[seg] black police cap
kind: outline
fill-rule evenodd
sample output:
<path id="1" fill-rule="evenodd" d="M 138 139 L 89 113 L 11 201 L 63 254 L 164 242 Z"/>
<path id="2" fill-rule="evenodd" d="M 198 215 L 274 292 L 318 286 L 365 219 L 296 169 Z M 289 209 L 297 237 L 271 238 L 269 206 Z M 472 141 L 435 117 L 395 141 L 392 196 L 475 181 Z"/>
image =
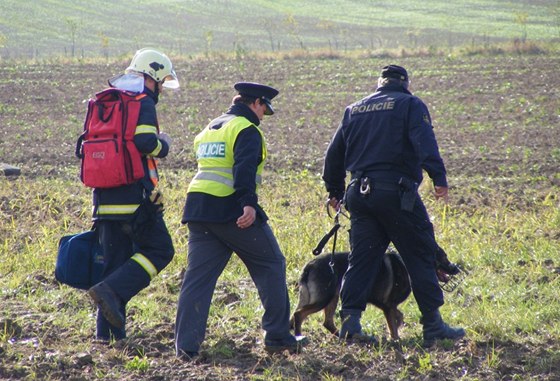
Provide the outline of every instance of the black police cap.
<path id="1" fill-rule="evenodd" d="M 381 77 L 384 78 L 395 78 L 404 81 L 408 81 L 408 75 L 407 71 L 403 67 L 396 65 L 388 65 L 383 68 L 381 72 Z"/>
<path id="2" fill-rule="evenodd" d="M 234 85 L 235 90 L 237 90 L 239 94 L 245 96 L 260 99 L 266 104 L 267 108 L 265 115 L 270 115 L 274 114 L 274 110 L 272 106 L 271 101 L 274 97 L 278 95 L 279 91 L 269 86 L 251 82 L 239 82 Z"/>

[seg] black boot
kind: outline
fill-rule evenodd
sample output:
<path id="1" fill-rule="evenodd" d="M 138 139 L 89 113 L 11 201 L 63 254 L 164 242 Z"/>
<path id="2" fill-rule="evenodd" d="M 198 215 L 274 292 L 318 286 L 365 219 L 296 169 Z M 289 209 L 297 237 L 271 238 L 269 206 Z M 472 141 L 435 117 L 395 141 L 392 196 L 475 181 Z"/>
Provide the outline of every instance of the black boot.
<path id="1" fill-rule="evenodd" d="M 339 334 L 339 338 L 349 343 L 358 343 L 375 346 L 379 343 L 375 336 L 365 334 L 362 330 L 360 321 L 362 312 L 361 310 L 346 310 L 342 309 L 340 314 L 342 321 L 342 325 Z"/>
<path id="2" fill-rule="evenodd" d="M 437 310 L 424 313 L 420 321 L 423 326 L 423 347 L 431 347 L 438 340 L 446 340 L 444 339 L 456 340 L 465 336 L 465 330 L 460 327 L 451 327 L 442 320 L 439 310 Z"/>
<path id="3" fill-rule="evenodd" d="M 89 289 L 88 294 L 97 304 L 103 315 L 111 325 L 119 329 L 124 329 L 125 323 L 125 318 L 121 312 L 122 303 L 120 299 L 110 287 L 105 282 L 100 282 Z"/>

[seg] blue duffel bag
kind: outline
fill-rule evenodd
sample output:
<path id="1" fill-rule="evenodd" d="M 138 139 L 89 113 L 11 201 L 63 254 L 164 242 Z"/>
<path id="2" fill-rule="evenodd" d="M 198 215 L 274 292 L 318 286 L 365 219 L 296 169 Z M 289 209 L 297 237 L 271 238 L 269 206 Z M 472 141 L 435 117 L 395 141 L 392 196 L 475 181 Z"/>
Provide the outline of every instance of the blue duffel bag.
<path id="1" fill-rule="evenodd" d="M 80 233 L 62 237 L 59 242 L 55 270 L 55 278 L 60 282 L 75 288 L 86 290 L 101 280 L 104 263 L 102 250 L 100 245 L 98 235 L 96 230 L 91 230 Z"/>

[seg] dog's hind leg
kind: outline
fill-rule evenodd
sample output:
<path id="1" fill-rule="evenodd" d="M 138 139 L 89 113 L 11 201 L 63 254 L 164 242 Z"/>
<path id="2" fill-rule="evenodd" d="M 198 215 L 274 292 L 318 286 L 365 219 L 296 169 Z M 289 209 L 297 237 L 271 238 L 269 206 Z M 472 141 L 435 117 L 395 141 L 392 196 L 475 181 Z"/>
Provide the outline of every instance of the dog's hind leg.
<path id="1" fill-rule="evenodd" d="M 324 309 L 324 319 L 323 326 L 333 334 L 338 336 L 339 332 L 334 322 L 334 318 L 336 310 L 338 304 L 339 294 L 338 292 L 331 300 Z"/>
<path id="2" fill-rule="evenodd" d="M 294 329 L 294 333 L 297 337 L 301 335 L 301 327 L 304 320 L 310 315 L 321 310 L 322 306 L 312 305 L 305 306 L 295 311 L 290 321 L 290 327 Z"/>
<path id="3" fill-rule="evenodd" d="M 390 307 L 383 310 L 388 326 L 391 337 L 394 340 L 399 340 L 399 335 L 398 331 L 399 327 L 403 324 L 403 316 L 402 312 L 395 307 Z"/>

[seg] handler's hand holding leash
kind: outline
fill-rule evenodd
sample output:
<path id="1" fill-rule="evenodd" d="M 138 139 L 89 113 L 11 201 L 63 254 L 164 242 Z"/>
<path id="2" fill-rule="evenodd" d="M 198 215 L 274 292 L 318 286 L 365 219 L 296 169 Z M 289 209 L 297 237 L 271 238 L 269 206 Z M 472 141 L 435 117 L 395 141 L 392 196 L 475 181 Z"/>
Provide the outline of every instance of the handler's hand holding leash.
<path id="1" fill-rule="evenodd" d="M 333 218 L 335 225 L 331 229 L 320 241 L 314 250 L 312 251 L 314 255 L 318 255 L 322 252 L 324 247 L 331 237 L 334 236 L 333 247 L 332 254 L 334 254 L 336 246 L 337 234 L 338 229 L 340 228 L 339 217 L 340 214 L 347 216 L 342 212 L 342 201 L 341 201 L 333 197 L 328 199 L 326 203 L 327 211 L 329 217 Z M 330 208 L 334 209 L 336 212 L 334 216 L 332 216 Z"/>

